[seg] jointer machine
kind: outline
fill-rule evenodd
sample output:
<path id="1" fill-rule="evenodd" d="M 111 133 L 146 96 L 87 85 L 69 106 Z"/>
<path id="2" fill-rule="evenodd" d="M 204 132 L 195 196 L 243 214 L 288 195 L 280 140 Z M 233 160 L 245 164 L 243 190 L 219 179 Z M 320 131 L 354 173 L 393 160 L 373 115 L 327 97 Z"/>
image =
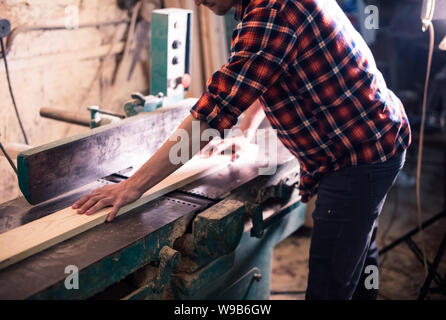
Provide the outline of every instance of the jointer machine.
<path id="1" fill-rule="evenodd" d="M 273 249 L 276 245 L 299 228 L 305 220 L 305 206 L 300 201 L 296 187 L 299 179 L 299 164 L 279 143 L 278 154 L 269 154 L 269 150 L 260 150 L 255 160 L 247 163 L 235 161 L 210 174 L 134 209 L 110 223 L 104 223 L 10 265 L 0 270 L 0 299 L 265 299 L 269 299 Z M 163 8 L 152 13 L 152 65 L 162 66 L 152 68 L 152 96 L 136 96 L 125 107 L 127 118 L 91 129 L 87 132 L 22 152 L 17 159 L 19 186 L 24 196 L 0 205 L 0 235 L 72 205 L 80 197 L 103 185 L 117 183 L 127 178 L 152 155 L 189 112 L 196 99 L 184 99 L 184 89 L 188 82 L 183 75 L 187 72 L 190 47 L 191 11 Z M 259 175 L 259 169 L 268 157 L 277 157 L 277 168 L 269 175 Z M 78 287 L 67 287 L 67 266 L 75 266 L 77 270 Z M 97 113 L 93 110 L 92 123 L 97 123 Z"/>

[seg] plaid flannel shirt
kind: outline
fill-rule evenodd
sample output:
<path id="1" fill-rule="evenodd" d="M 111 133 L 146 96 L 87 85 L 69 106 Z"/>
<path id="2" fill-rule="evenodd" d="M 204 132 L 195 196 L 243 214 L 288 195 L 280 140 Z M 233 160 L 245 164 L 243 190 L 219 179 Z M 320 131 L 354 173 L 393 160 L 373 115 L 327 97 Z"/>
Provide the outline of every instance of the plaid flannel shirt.
<path id="1" fill-rule="evenodd" d="M 408 148 L 411 138 L 409 122 L 401 102 L 387 87 L 382 75 L 377 68 L 372 54 L 367 45 L 334 0 L 241 0 L 237 7 L 236 17 L 240 21 L 232 35 L 231 53 L 227 63 L 209 79 L 206 91 L 191 110 L 192 117 L 205 121 L 221 133 L 235 125 L 239 115 L 258 99 L 262 104 L 267 117 L 282 143 L 297 157 L 301 166 L 300 191 L 304 203 L 317 192 L 320 180 L 324 175 L 348 166 L 383 163 Z"/>

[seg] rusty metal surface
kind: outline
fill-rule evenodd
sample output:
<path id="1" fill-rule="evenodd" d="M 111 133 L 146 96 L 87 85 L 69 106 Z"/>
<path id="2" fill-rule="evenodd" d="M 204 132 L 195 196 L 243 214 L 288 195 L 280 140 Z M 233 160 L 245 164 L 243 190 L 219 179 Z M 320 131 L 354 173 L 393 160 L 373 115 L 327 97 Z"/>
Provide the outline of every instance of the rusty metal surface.
<path id="1" fill-rule="evenodd" d="M 66 265 L 75 265 L 81 270 L 110 255 L 123 249 L 163 227 L 187 215 L 191 220 L 195 212 L 199 211 L 203 206 L 209 205 L 200 199 L 201 205 L 197 202 L 188 202 L 171 197 L 162 197 L 123 216 L 119 217 L 111 223 L 106 223 L 101 225 L 19 262 L 0 271 L 0 298 L 15 299 L 23 299 L 31 296 L 61 281 L 67 276 L 64 272 Z"/>

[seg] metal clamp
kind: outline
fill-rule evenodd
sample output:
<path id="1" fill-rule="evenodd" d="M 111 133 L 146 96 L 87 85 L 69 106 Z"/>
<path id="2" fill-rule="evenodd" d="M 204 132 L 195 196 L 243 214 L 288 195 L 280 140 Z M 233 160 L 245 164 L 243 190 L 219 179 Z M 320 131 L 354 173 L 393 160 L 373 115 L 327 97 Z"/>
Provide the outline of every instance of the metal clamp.
<path id="1" fill-rule="evenodd" d="M 90 128 L 94 128 L 98 127 L 102 125 L 113 123 L 125 118 L 125 116 L 120 114 L 115 113 L 111 111 L 106 110 L 102 110 L 97 106 L 91 106 L 87 108 L 90 112 L 91 119 L 90 122 Z"/>
<path id="2" fill-rule="evenodd" d="M 164 94 L 160 92 L 157 96 L 152 95 L 144 96 L 140 93 L 135 93 L 131 94 L 132 99 L 124 105 L 124 109 L 127 116 L 133 116 L 138 114 L 142 112 L 149 112 L 159 108 L 163 105 L 164 98 Z"/>

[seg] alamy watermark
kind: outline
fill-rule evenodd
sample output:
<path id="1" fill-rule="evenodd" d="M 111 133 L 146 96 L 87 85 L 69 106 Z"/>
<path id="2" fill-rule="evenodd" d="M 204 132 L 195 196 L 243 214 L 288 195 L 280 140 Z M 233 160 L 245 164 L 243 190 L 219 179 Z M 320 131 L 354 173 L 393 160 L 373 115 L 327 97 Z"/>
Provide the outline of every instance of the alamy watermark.
<path id="1" fill-rule="evenodd" d="M 379 10 L 377 6 L 373 5 L 369 5 L 365 7 L 364 12 L 367 16 L 365 18 L 364 23 L 364 27 L 369 30 L 373 30 L 379 29 Z"/>
<path id="2" fill-rule="evenodd" d="M 79 289 L 79 270 L 77 266 L 73 265 L 69 265 L 65 267 L 64 273 L 69 275 L 65 278 L 64 285 L 67 290 L 71 290 L 75 289 L 75 290 Z"/>
<path id="3" fill-rule="evenodd" d="M 375 265 L 369 265 L 365 267 L 364 272 L 364 273 L 368 275 L 365 279 L 364 281 L 365 281 L 364 285 L 367 290 L 378 290 L 379 288 L 379 270 L 377 266 Z"/>
<path id="4" fill-rule="evenodd" d="M 71 30 L 79 28 L 79 10 L 78 6 L 74 5 L 70 5 L 66 7 L 65 8 L 65 19 L 64 24 L 66 28 L 66 29 Z"/>
<path id="5" fill-rule="evenodd" d="M 209 157 L 213 150 L 217 150 L 223 155 L 233 157 L 235 152 L 240 154 L 240 161 L 249 164 L 254 164 L 258 165 L 258 171 L 259 175 L 272 175 L 276 172 L 278 161 L 278 146 L 276 130 L 270 128 L 257 130 L 256 134 L 252 134 L 253 138 L 252 144 L 242 138 L 249 135 L 249 131 L 242 132 L 240 129 L 224 130 L 223 140 L 220 134 L 216 129 L 211 128 L 200 131 L 200 121 L 193 119 L 192 124 L 191 137 L 185 129 L 178 128 L 168 140 L 178 142 L 172 146 L 169 152 L 169 160 L 173 165 L 184 164 L 194 155 L 200 152 L 201 147 L 203 143 L 210 143 L 201 152 L 201 156 Z M 231 147 L 231 143 L 238 144 L 246 142 L 240 146 L 240 150 L 236 150 Z M 256 145 L 256 148 L 251 148 Z M 243 147 L 248 147 L 247 150 Z"/>

